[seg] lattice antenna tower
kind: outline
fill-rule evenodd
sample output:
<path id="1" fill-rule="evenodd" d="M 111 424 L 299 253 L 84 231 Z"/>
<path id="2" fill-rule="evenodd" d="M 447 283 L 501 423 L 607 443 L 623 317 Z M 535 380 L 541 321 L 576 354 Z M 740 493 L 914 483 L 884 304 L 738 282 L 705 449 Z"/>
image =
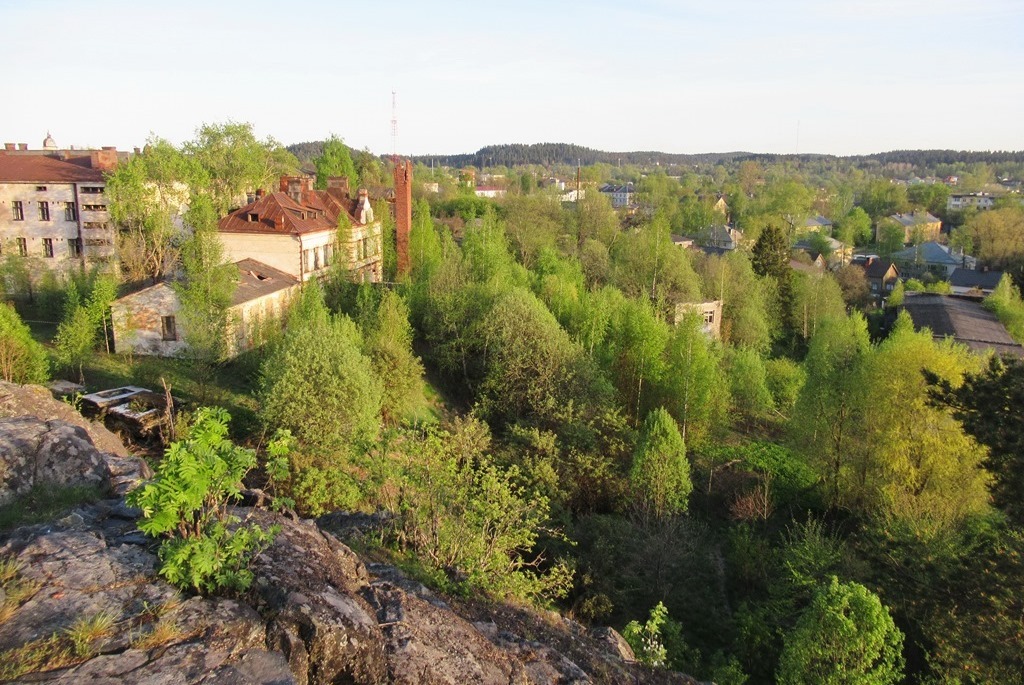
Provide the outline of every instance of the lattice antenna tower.
<path id="1" fill-rule="evenodd" d="M 398 122 L 397 113 L 397 104 L 396 91 L 392 90 L 392 111 L 391 126 L 392 148 L 392 162 L 397 165 L 398 158 L 397 151 Z"/>

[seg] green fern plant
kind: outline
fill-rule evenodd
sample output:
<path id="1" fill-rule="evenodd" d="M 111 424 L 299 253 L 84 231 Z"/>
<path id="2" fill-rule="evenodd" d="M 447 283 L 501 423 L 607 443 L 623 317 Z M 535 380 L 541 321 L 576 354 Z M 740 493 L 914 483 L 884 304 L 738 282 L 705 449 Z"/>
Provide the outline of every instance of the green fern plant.
<path id="1" fill-rule="evenodd" d="M 170 444 L 157 470 L 155 478 L 130 493 L 127 502 L 143 511 L 138 529 L 150 536 L 164 538 L 158 553 L 161 564 L 160 573 L 171 583 L 181 588 L 208 594 L 223 589 L 241 592 L 247 590 L 254 577 L 247 566 L 252 557 L 270 544 L 278 531 L 276 527 L 264 530 L 255 524 L 247 525 L 229 512 L 229 505 L 241 498 L 242 477 L 257 464 L 254 451 L 234 445 L 227 436 L 228 412 L 218 408 L 202 408 L 197 411 L 187 439 Z"/>

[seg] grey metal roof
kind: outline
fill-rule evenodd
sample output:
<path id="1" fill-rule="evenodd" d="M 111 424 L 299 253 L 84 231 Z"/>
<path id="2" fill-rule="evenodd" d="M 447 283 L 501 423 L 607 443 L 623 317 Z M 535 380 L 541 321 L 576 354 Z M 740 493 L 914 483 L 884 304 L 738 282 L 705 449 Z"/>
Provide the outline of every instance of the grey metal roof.
<path id="1" fill-rule="evenodd" d="M 1003 275 L 1003 271 L 979 271 L 958 267 L 951 274 L 949 279 L 951 286 L 970 288 L 976 288 L 991 290 L 997 286 Z"/>
<path id="2" fill-rule="evenodd" d="M 1024 349 L 1014 341 L 998 318 L 975 301 L 931 293 L 906 293 L 903 307 L 909 314 L 917 329 L 929 328 L 935 338 L 951 337 L 978 352 L 993 350 L 1001 354 L 1024 356 Z"/>
<path id="3" fill-rule="evenodd" d="M 918 223 L 933 223 L 940 222 L 940 219 L 927 212 L 924 213 L 916 212 L 905 214 L 900 213 L 889 216 L 892 218 L 906 227 L 911 227 Z"/>
<path id="4" fill-rule="evenodd" d="M 962 263 L 961 259 L 950 254 L 949 248 L 934 241 L 928 241 L 916 246 L 910 247 L 892 254 L 891 258 L 898 261 L 913 262 L 919 261 L 930 264 L 953 265 L 958 265 Z"/>

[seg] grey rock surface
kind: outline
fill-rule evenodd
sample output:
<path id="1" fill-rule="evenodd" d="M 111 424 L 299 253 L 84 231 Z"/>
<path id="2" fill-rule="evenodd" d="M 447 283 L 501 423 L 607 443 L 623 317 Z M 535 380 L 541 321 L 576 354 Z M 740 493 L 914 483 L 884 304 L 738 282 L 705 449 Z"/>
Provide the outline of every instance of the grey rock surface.
<path id="1" fill-rule="evenodd" d="M 94 644 L 95 656 L 64 668 L 33 673 L 29 680 L 44 683 L 230 683 L 234 684 L 421 683 L 425 685 L 588 683 L 693 683 L 683 675 L 649 671 L 625 661 L 626 649 L 612 647 L 621 639 L 613 630 L 594 639 L 583 626 L 554 616 L 538 618 L 551 633 L 522 637 L 507 621 L 474 621 L 392 566 L 373 564 L 370 570 L 351 550 L 313 523 L 250 509 L 237 509 L 236 513 L 263 526 L 280 526 L 276 541 L 252 562 L 256 579 L 250 592 L 239 598 L 207 598 L 184 595 L 158 577 L 154 543 L 136 532 L 134 512 L 119 500 L 107 500 L 78 509 L 54 523 L 24 527 L 7 535 L 0 545 L 0 557 L 17 560 L 21 580 L 32 583 L 33 591 L 0 622 L 0 654 L 68 630 L 78 621 L 103 614 L 114 616 L 115 629 Z"/>
<path id="2" fill-rule="evenodd" d="M 58 419 L 45 420 L 31 416 L 0 418 L 0 504 L 5 504 L 15 497 L 29 492 L 33 487 L 49 485 L 64 486 L 94 486 L 112 495 L 123 495 L 142 479 L 151 476 L 151 471 L 143 459 L 131 456 L 122 456 L 97 449 L 89 432 L 84 427 Z"/>

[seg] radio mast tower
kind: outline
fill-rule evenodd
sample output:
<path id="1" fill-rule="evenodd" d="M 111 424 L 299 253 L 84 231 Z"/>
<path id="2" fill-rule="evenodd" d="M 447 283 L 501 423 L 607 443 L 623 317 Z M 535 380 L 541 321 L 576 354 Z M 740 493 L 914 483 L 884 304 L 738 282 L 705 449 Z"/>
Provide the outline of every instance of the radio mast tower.
<path id="1" fill-rule="evenodd" d="M 397 153 L 397 140 L 398 130 L 397 107 L 396 91 L 392 90 L 392 113 L 391 124 L 392 150 L 392 162 L 397 165 L 398 156 Z"/>

